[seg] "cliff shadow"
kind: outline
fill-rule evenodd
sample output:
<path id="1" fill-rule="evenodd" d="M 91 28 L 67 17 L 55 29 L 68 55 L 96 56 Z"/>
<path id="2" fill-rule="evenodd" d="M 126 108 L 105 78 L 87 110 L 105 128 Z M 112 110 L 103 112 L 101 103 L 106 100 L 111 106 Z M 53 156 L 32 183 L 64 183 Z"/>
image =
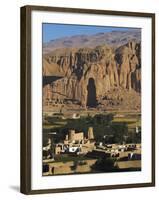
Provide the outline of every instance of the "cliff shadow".
<path id="1" fill-rule="evenodd" d="M 56 76 L 44 76 L 42 77 L 43 79 L 42 83 L 43 81 L 43 87 L 48 84 L 50 84 L 55 81 L 64 77 Z"/>

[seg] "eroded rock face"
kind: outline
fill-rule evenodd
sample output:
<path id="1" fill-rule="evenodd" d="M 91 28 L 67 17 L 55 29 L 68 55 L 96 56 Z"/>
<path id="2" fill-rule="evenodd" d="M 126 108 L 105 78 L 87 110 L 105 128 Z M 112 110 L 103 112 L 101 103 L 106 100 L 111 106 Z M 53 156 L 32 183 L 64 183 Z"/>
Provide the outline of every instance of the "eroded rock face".
<path id="1" fill-rule="evenodd" d="M 60 50 L 52 52 L 51 54 L 45 55 L 43 62 L 43 76 L 62 76 L 58 80 L 51 82 L 43 87 L 43 92 L 44 102 L 46 100 L 63 101 L 67 99 L 74 100 L 78 101 L 83 107 L 89 106 L 88 103 L 88 98 L 91 87 L 97 102 L 101 101 L 109 93 L 115 89 L 126 90 L 133 90 L 136 92 L 140 93 L 141 89 L 141 77 L 140 44 L 133 42 L 129 42 L 129 43 L 114 50 L 114 49 L 110 47 L 105 45 L 96 47 L 92 49 L 90 48 L 72 49 Z"/>
<path id="2" fill-rule="evenodd" d="M 135 42 L 130 42 L 126 45 L 121 47 L 116 50 L 116 61 L 119 65 L 119 85 L 123 88 L 125 89 L 126 88 L 130 90 L 133 88 L 135 91 L 139 92 L 140 90 L 140 83 L 141 77 L 139 80 L 139 77 L 141 72 L 140 67 L 141 69 L 140 52 L 140 44 L 136 44 Z"/>

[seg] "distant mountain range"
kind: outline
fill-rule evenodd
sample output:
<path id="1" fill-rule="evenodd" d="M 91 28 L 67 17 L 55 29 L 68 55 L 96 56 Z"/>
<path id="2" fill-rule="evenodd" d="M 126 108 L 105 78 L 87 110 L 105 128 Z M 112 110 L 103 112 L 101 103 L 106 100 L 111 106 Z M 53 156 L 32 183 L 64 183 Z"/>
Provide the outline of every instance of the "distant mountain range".
<path id="1" fill-rule="evenodd" d="M 88 47 L 93 48 L 97 46 L 102 44 L 106 44 L 112 47 L 114 47 L 116 48 L 127 43 L 130 41 L 140 42 L 141 40 L 141 33 L 140 29 L 132 29 L 134 30 L 122 31 L 103 32 L 100 32 L 96 34 L 92 35 L 77 35 L 68 37 L 64 37 L 52 40 L 48 42 L 43 44 L 43 52 L 44 54 L 49 53 L 54 50 L 56 49 L 65 48 L 79 48 Z"/>

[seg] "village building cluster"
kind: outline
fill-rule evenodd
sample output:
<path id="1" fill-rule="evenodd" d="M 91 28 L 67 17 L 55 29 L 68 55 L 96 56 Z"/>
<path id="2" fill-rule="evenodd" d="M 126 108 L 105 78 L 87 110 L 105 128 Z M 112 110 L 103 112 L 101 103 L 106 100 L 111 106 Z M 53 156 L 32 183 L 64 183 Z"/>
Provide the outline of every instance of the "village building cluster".
<path id="1" fill-rule="evenodd" d="M 65 139 L 58 143 L 54 143 L 54 137 L 53 135 L 57 133 L 51 133 L 47 143 L 43 148 L 43 174 L 46 175 L 72 173 L 84 173 L 92 171 L 92 167 L 99 159 L 106 158 L 111 158 L 115 157 L 117 161 L 116 163 L 121 170 L 129 168 L 137 167 L 139 170 L 141 167 L 141 144 L 103 144 L 103 142 L 96 142 L 93 131 L 93 127 L 89 127 L 86 135 L 84 132 L 75 132 L 75 130 L 69 130 L 68 134 L 65 135 Z M 60 159 L 60 161 L 56 162 L 56 159 L 62 157 L 69 158 L 67 162 Z M 77 165 L 73 158 L 71 161 L 72 156 L 77 159 Z M 78 156 L 84 158 L 84 160 L 78 160 Z"/>
<path id="2" fill-rule="evenodd" d="M 47 159 L 52 158 L 53 160 L 56 155 L 65 154 L 87 155 L 90 157 L 95 158 L 104 157 L 102 156 L 111 157 L 119 157 L 125 153 L 123 152 L 129 152 L 128 157 L 129 158 L 136 157 L 135 150 L 141 150 L 141 144 L 121 144 L 123 145 L 115 144 L 103 144 L 103 142 L 101 142 L 97 143 L 95 140 L 93 131 L 93 127 L 89 127 L 88 129 L 87 136 L 84 135 L 84 132 L 75 132 L 75 130 L 69 130 L 69 131 L 68 135 L 67 133 L 64 140 L 58 143 L 54 143 L 53 138 L 48 138 L 48 142 L 46 146 L 44 147 L 43 148 L 43 159 Z"/>
<path id="3" fill-rule="evenodd" d="M 52 155 L 57 155 L 63 153 L 69 153 L 84 154 L 95 149 L 95 143 L 93 131 L 93 127 L 89 127 L 88 130 L 87 136 L 85 137 L 83 132 L 75 132 L 75 130 L 70 130 L 68 134 L 65 137 L 64 141 L 61 142 L 56 144 L 53 143 L 53 139 L 49 138 L 48 141 L 47 145 L 44 147 L 43 148 L 44 155 L 47 155 L 48 159 L 50 157 L 55 157 Z"/>

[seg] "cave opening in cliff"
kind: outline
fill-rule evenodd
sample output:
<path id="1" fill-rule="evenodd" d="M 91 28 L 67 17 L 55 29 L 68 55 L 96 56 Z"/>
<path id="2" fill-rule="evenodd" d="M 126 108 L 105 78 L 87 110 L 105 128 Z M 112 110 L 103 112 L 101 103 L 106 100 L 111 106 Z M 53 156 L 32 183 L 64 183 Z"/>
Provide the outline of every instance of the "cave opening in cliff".
<path id="1" fill-rule="evenodd" d="M 90 107 L 96 107 L 97 105 L 96 95 L 96 91 L 95 82 L 93 78 L 89 78 L 88 84 L 87 87 L 87 106 Z"/>

